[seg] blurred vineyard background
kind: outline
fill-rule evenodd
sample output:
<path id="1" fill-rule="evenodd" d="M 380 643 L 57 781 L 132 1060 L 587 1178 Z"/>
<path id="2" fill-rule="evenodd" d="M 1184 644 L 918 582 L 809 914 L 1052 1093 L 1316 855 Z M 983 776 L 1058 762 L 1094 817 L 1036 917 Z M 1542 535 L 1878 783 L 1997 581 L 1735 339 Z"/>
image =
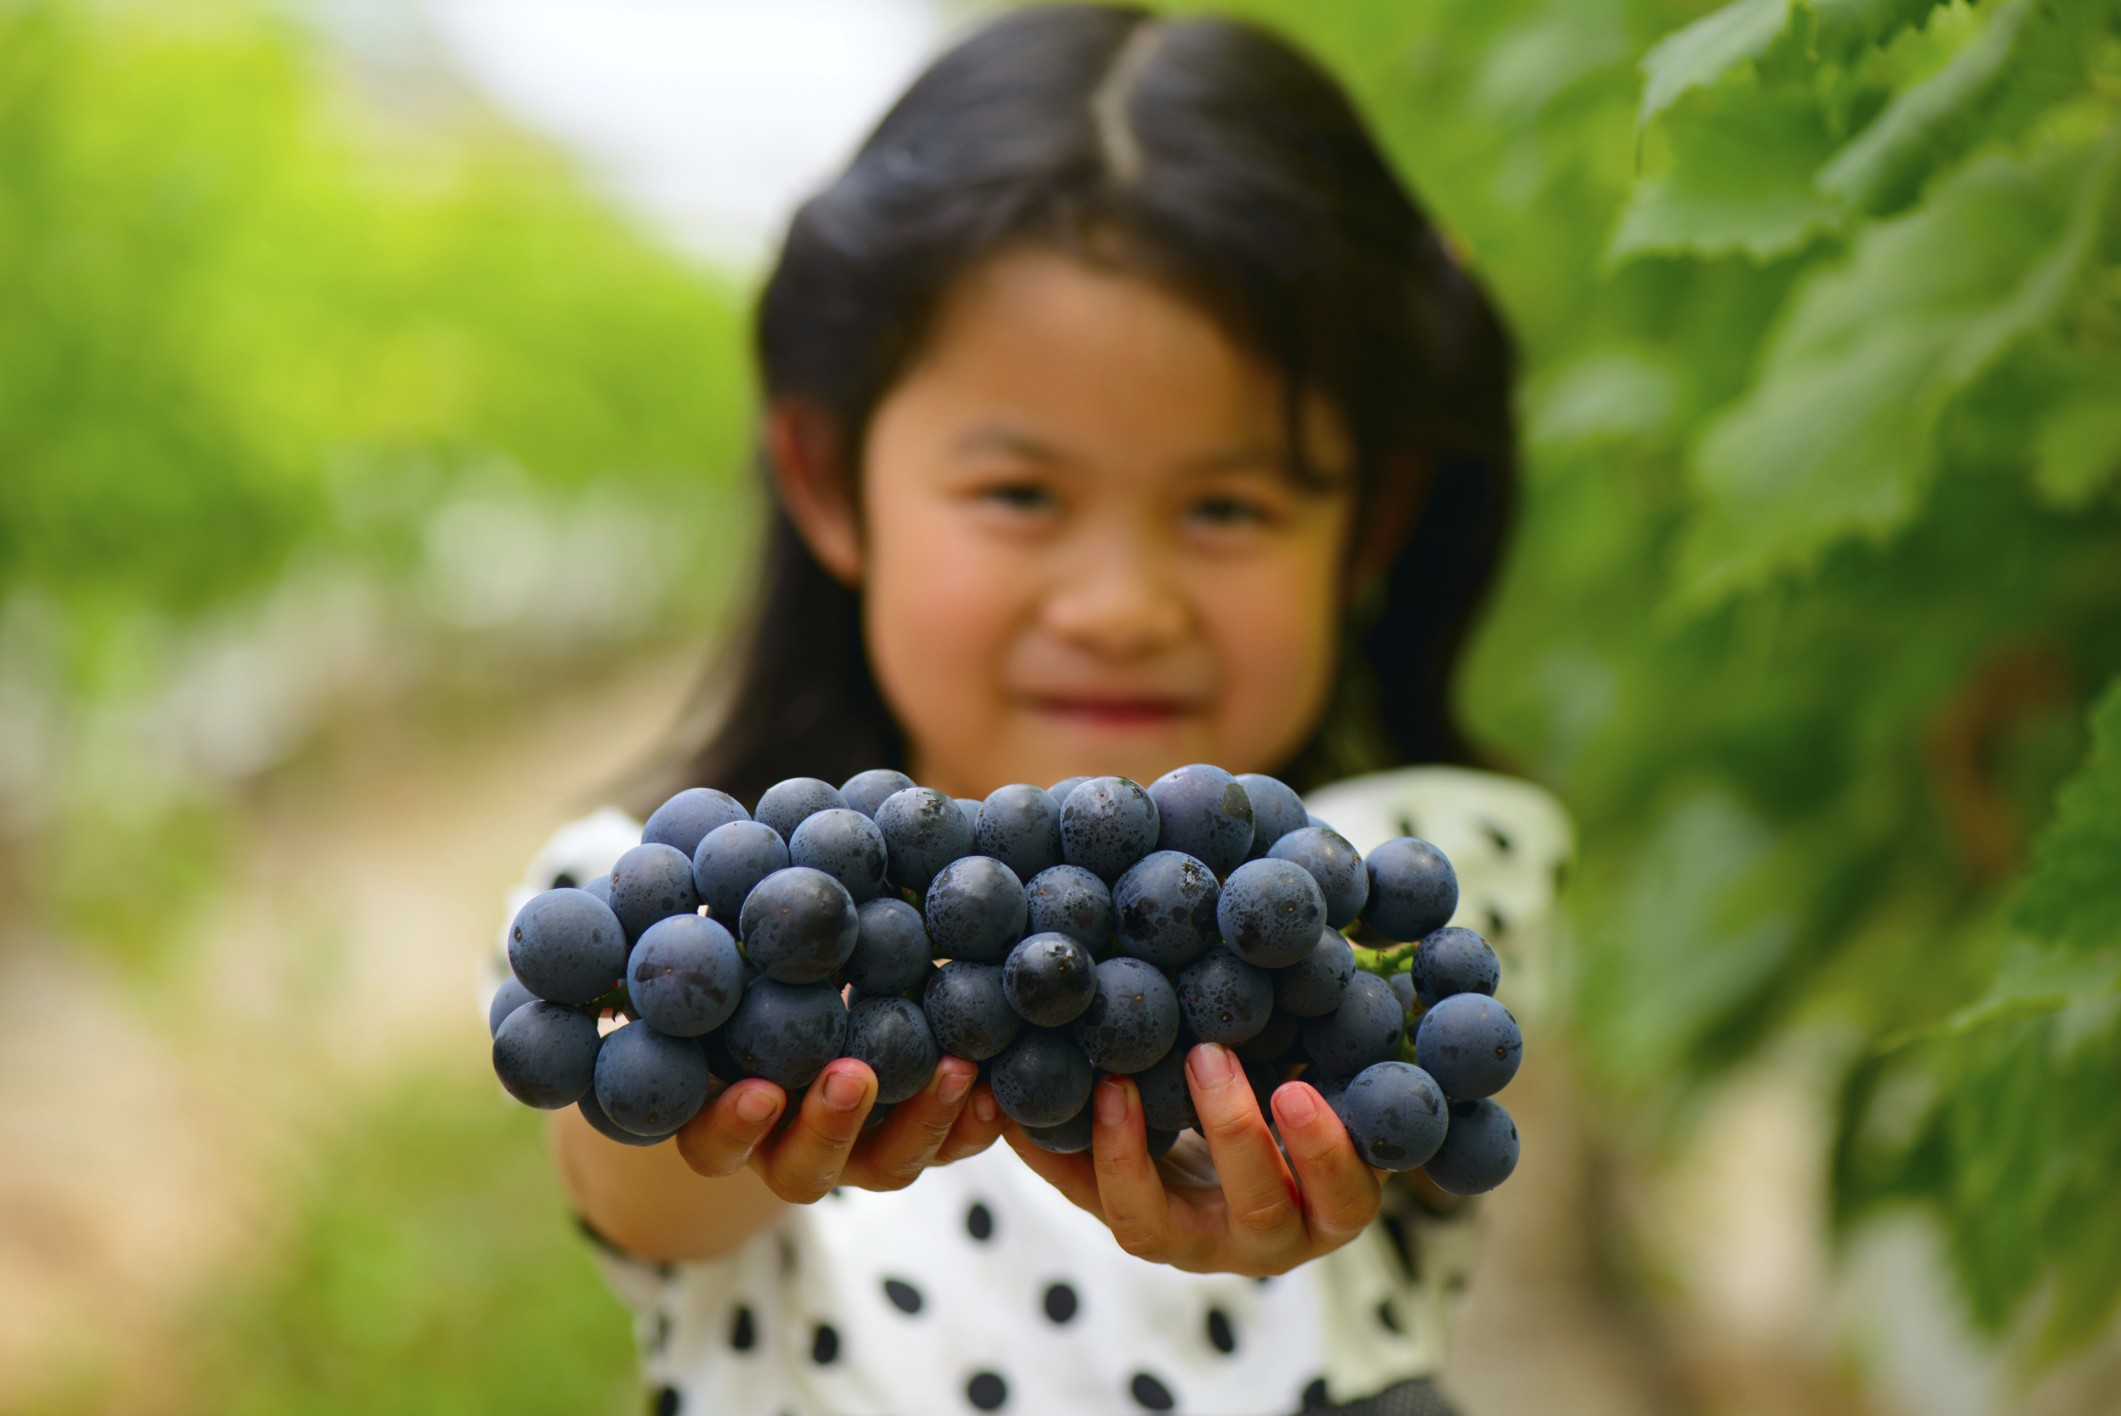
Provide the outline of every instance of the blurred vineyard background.
<path id="1" fill-rule="evenodd" d="M 1576 813 L 1568 1008 L 1527 1077 L 1533 1147 L 1494 1219 L 1451 1369 L 1472 1416 L 1515 1411 L 2098 1413 L 2121 1382 L 2121 374 L 2121 6 L 2110 0 L 1738 0 L 1724 7 L 1650 0 L 1264 0 L 1233 7 L 1283 26 L 1348 80 L 1431 208 L 1516 321 L 1527 355 L 1528 492 L 1520 542 L 1465 687 L 1469 721 Z M 0 1077 L 0 1410 L 181 1412 L 632 1410 L 632 1339 L 565 1222 L 534 1117 L 497 1099 L 473 1011 L 471 965 L 524 858 L 670 725 L 749 565 L 751 393 L 743 326 L 760 240 L 698 238 L 477 61 L 475 5 L 0 0 Z M 781 47 L 729 61 L 775 81 L 883 12 L 804 1 L 745 31 Z M 662 138 L 705 163 L 798 116 L 789 104 Z M 906 0 L 890 32 L 934 46 L 975 9 Z M 649 11 L 543 0 L 519 24 Z"/>

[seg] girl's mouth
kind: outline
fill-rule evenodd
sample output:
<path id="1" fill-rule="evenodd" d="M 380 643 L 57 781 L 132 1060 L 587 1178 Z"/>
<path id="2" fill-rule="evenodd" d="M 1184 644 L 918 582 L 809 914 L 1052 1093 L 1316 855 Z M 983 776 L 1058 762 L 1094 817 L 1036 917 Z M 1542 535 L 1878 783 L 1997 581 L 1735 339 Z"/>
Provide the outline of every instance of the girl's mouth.
<path id="1" fill-rule="evenodd" d="M 1035 711 L 1065 722 L 1100 728 L 1161 727 L 1198 712 L 1198 706 L 1187 700 L 1168 697 L 1137 695 L 1072 694 L 1036 696 L 1030 702 Z"/>

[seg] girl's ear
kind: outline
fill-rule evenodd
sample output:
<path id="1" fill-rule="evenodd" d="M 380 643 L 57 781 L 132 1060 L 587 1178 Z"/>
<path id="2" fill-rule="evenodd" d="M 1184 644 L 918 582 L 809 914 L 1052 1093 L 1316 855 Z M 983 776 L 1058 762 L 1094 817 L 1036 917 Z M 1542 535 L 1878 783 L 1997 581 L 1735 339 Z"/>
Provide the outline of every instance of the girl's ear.
<path id="1" fill-rule="evenodd" d="M 778 496 L 808 548 L 827 573 L 851 588 L 861 577 L 861 541 L 853 488 L 841 474 L 837 432 L 829 415 L 816 405 L 800 399 L 780 399 L 767 408 L 765 436 Z"/>
<path id="2" fill-rule="evenodd" d="M 1428 460 L 1416 452 L 1406 452 L 1387 458 L 1362 511 L 1351 554 L 1353 600 L 1359 604 L 1378 589 L 1406 543 L 1427 500 L 1432 472 Z"/>

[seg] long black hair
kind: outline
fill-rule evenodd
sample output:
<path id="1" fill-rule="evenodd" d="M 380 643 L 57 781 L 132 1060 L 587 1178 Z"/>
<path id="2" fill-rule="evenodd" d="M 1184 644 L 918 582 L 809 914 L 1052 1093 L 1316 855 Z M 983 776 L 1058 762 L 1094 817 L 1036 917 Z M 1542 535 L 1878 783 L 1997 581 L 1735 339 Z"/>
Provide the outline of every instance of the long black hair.
<path id="1" fill-rule="evenodd" d="M 1408 525 L 1377 588 L 1349 608 L 1338 685 L 1314 735 L 1280 773 L 1300 789 L 1334 777 L 1406 762 L 1476 760 L 1449 702 L 1453 668 L 1496 571 L 1515 498 L 1514 350 L 1500 317 L 1390 168 L 1339 85 L 1286 41 L 1253 24 L 1221 17 L 1160 18 L 1138 7 L 1071 4 L 1023 8 L 987 21 L 934 61 L 886 114 L 839 178 L 799 207 L 757 308 L 755 338 L 765 400 L 799 399 L 828 413 L 847 485 L 858 475 L 870 416 L 917 352 L 942 297 L 969 268 L 1004 249 L 1035 245 L 1142 276 L 1201 309 L 1284 377 L 1290 447 L 1302 458 L 1298 407 L 1314 389 L 1339 409 L 1353 437 L 1363 525 L 1400 508 Z M 801 775 L 837 781 L 863 768 L 903 765 L 904 743 L 877 688 L 863 645 L 859 596 L 820 567 L 775 500 L 751 623 L 708 671 L 677 751 L 643 787 L 643 809 L 684 785 L 711 784 L 751 801 L 776 780 Z"/>

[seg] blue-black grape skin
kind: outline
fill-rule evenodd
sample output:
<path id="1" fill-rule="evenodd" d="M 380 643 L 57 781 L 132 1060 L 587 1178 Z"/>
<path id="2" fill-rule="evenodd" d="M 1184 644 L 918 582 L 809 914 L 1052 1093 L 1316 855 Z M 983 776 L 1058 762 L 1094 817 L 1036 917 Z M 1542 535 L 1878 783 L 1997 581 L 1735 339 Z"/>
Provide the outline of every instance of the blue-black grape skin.
<path id="1" fill-rule="evenodd" d="M 1094 954 L 1101 951 L 1113 933 L 1113 910 L 1109 888 L 1097 876 L 1081 867 L 1062 864 L 1040 872 L 1025 884 L 1026 933 L 1060 932 L 1079 941 Z"/>
<path id="2" fill-rule="evenodd" d="M 787 846 L 777 832 L 760 822 L 729 823 L 710 832 L 702 841 L 692 860 L 692 868 L 697 892 L 713 916 L 732 929 L 739 925 L 742 906 L 755 886 L 767 876 L 792 864 Z"/>
<path id="3" fill-rule="evenodd" d="M 1339 931 L 1360 917 L 1369 895 L 1369 881 L 1363 858 L 1347 840 L 1329 827 L 1314 824 L 1286 834 L 1270 846 L 1266 858 L 1289 860 L 1305 868 L 1319 886 L 1326 905 L 1326 925 Z"/>
<path id="4" fill-rule="evenodd" d="M 1176 986 L 1183 1022 L 1196 1039 L 1236 1047 L 1260 1034 L 1272 1017 L 1274 992 L 1270 975 L 1225 948 L 1214 948 L 1178 973 Z"/>
<path id="5" fill-rule="evenodd" d="M 1206 863 L 1180 852 L 1158 850 L 1144 857 L 1121 875 L 1112 890 L 1114 929 L 1124 953 L 1163 969 L 1176 969 L 1201 956 L 1215 942 L 1220 885 Z"/>
<path id="6" fill-rule="evenodd" d="M 1374 974 L 1359 971 L 1354 974 L 1340 1006 L 1331 1014 L 1311 1019 L 1304 1027 L 1301 1040 L 1314 1066 L 1330 1075 L 1351 1077 L 1373 1063 L 1394 1058 L 1404 1034 L 1404 1016 L 1388 982 Z"/>
<path id="7" fill-rule="evenodd" d="M 1023 1025 L 1019 1016 L 1010 1006 L 1001 979 L 1002 970 L 999 965 L 954 960 L 933 971 L 923 994 L 923 1007 L 936 1040 L 945 1052 L 972 1061 L 983 1061 L 999 1054 L 1016 1036 Z"/>
<path id="8" fill-rule="evenodd" d="M 1062 1031 L 1028 1026 L 994 1060 L 988 1076 L 995 1099 L 1003 1113 L 1024 1126 L 1057 1126 L 1078 1114 L 1089 1100 L 1095 1072 L 1071 1037 Z"/>
<path id="9" fill-rule="evenodd" d="M 766 789 L 752 812 L 753 818 L 773 828 L 785 841 L 790 839 L 803 820 L 816 812 L 848 806 L 838 789 L 818 778 L 798 777 L 781 781 Z"/>
<path id="10" fill-rule="evenodd" d="M 540 1109 L 555 1110 L 575 1103 L 591 1087 L 600 1044 L 596 1021 L 585 1012 L 556 1003 L 539 1000 L 523 1005 L 509 1014 L 493 1037 L 492 1056 L 495 1072 L 509 1093 L 524 1104 Z"/>
<path id="11" fill-rule="evenodd" d="M 608 1139 L 633 1147 L 650 1147 L 661 1143 L 675 1134 L 675 1130 L 657 1135 L 639 1135 L 626 1130 L 610 1119 L 598 1103 L 592 1086 L 576 1103 L 577 1110 L 593 1129 Z"/>
<path id="12" fill-rule="evenodd" d="M 990 857 L 973 855 L 951 862 L 934 877 L 924 897 L 924 915 L 934 953 L 938 956 L 999 965 L 1024 932 L 1026 905 L 1021 881 L 1004 863 Z"/>
<path id="13" fill-rule="evenodd" d="M 738 1006 L 744 986 L 745 965 L 734 938 L 720 923 L 696 914 L 669 917 L 649 927 L 635 946 L 626 968 L 627 990 L 632 1009 L 641 1020 L 668 1035 L 697 1038 L 721 1026 Z"/>
<path id="14" fill-rule="evenodd" d="M 884 884 L 887 853 L 883 834 L 871 818 L 849 808 L 830 808 L 805 818 L 788 841 L 789 864 L 818 869 L 840 881 L 857 904 L 877 896 Z"/>
<path id="15" fill-rule="evenodd" d="M 1145 1140 L 1147 1155 L 1152 1160 L 1159 1159 L 1169 1151 L 1178 1139 L 1179 1132 L 1175 1130 L 1154 1128 L 1145 1128 Z"/>
<path id="16" fill-rule="evenodd" d="M 1055 1028 L 1074 1020 L 1087 1008 L 1096 990 L 1095 961 L 1080 941 L 1055 931 L 1027 935 L 1012 949 L 1004 962 L 1002 977 L 1005 993 L 1013 1009 L 1028 1022 L 1042 1028 Z"/>
<path id="17" fill-rule="evenodd" d="M 611 877 L 608 872 L 592 878 L 581 887 L 604 903 L 609 908 L 611 901 Z"/>
<path id="18" fill-rule="evenodd" d="M 1311 949 L 1293 964 L 1274 975 L 1277 1004 L 1288 1012 L 1304 1018 L 1324 1016 L 1340 1005 L 1356 967 L 1353 951 L 1344 937 L 1330 928 L 1321 930 Z"/>
<path id="19" fill-rule="evenodd" d="M 1330 1075 L 1314 1068 L 1307 1071 L 1301 1079 L 1315 1089 L 1328 1107 L 1341 1117 L 1344 1127 L 1345 1118 L 1341 1110 L 1341 1104 L 1349 1081 L 1347 1077 Z"/>
<path id="20" fill-rule="evenodd" d="M 1071 1026 L 1076 1041 L 1094 1066 L 1111 1072 L 1134 1073 L 1150 1067 L 1169 1051 L 1179 1032 L 1181 1017 L 1176 992 L 1160 970 L 1137 958 L 1116 957 L 1097 964 L 1097 991 L 1090 1005 Z"/>
<path id="21" fill-rule="evenodd" d="M 875 819 L 887 842 L 887 876 L 896 886 L 924 892 L 939 872 L 952 861 L 971 853 L 972 829 L 952 797 L 932 789 L 914 786 L 894 794 L 879 806 Z"/>
<path id="22" fill-rule="evenodd" d="M 815 983 L 831 977 L 852 953 L 858 940 L 859 924 L 855 903 L 844 886 L 826 872 L 798 865 L 770 874 L 748 895 L 740 915 L 740 932 L 747 956 L 775 981 L 794 984 Z"/>
<path id="23" fill-rule="evenodd" d="M 513 974 L 530 993 L 549 1001 L 570 1005 L 584 1004 L 610 991 L 624 968 L 629 937 L 616 913 L 585 890 L 567 887 L 542 892 L 528 900 L 515 916 L 508 934 L 508 954 Z"/>
<path id="24" fill-rule="evenodd" d="M 1261 859 L 1281 836 L 1309 825 L 1309 821 L 1301 800 L 1293 790 L 1277 779 L 1263 774 L 1240 774 L 1235 779 L 1245 790 L 1253 812 L 1253 841 L 1247 858 Z"/>
<path id="25" fill-rule="evenodd" d="M 890 769 L 870 769 L 856 774 L 843 783 L 839 789 L 847 807 L 873 819 L 884 800 L 898 791 L 913 787 L 915 783 L 905 773 Z"/>
<path id="26" fill-rule="evenodd" d="M 1301 1054 L 1300 1035 L 1304 1018 L 1276 1008 L 1271 1014 L 1266 1025 L 1251 1038 L 1235 1049 L 1241 1062 L 1275 1062 L 1305 1060 Z"/>
<path id="27" fill-rule="evenodd" d="M 952 798 L 965 819 L 968 827 L 976 833 L 980 810 L 982 803 L 974 798 Z"/>
<path id="28" fill-rule="evenodd" d="M 1517 1072 L 1522 1052 L 1521 1032 L 1514 1018 L 1503 1005 L 1485 994 L 1463 993 L 1446 998 L 1423 1014 L 1414 1037 L 1417 1063 L 1429 1072 L 1453 1101 L 1472 1101 L 1490 1096 L 1504 1088 Z"/>
<path id="29" fill-rule="evenodd" d="M 843 1056 L 857 1058 L 870 1066 L 878 1081 L 877 1103 L 891 1105 L 916 1095 L 926 1087 L 940 1059 L 940 1052 L 922 1008 L 910 1001 L 892 996 L 865 999 L 849 1010 Z"/>
<path id="30" fill-rule="evenodd" d="M 787 984 L 763 977 L 749 986 L 735 1013 L 717 1036 L 723 1038 L 732 1061 L 746 1075 L 763 1077 L 792 1092 L 808 1085 L 843 1049 L 848 1015 L 839 989 L 828 982 Z"/>
<path id="31" fill-rule="evenodd" d="M 1514 1122 L 1505 1109 L 1490 1099 L 1452 1103 L 1448 1130 L 1442 1145 L 1423 1167 L 1428 1179 L 1450 1194 L 1469 1195 L 1484 1193 L 1501 1184 L 1513 1172 L 1519 1157 L 1519 1138 Z"/>
<path id="32" fill-rule="evenodd" d="M 1281 859 L 1263 859 L 1240 864 L 1223 884 L 1217 905 L 1216 926 L 1225 944 L 1241 958 L 1261 968 L 1282 968 L 1296 964 L 1312 951 L 1326 925 L 1326 905 L 1315 879 L 1301 864 Z"/>
<path id="33" fill-rule="evenodd" d="M 498 988 L 490 1001 L 489 1010 L 490 1037 L 497 1033 L 504 1019 L 517 1008 L 534 1000 L 536 996 L 523 986 L 521 982 L 511 975 Z"/>
<path id="34" fill-rule="evenodd" d="M 1155 849 L 1181 852 L 1205 863 L 1218 877 L 1227 875 L 1249 856 L 1254 836 L 1254 811 L 1243 786 L 1225 770 L 1208 764 L 1192 764 L 1169 771 L 1148 787 L 1149 796 L 1156 806 L 1159 828 Z"/>
<path id="35" fill-rule="evenodd" d="M 682 1127 L 702 1107 L 710 1082 L 710 1066 L 696 1041 L 663 1034 L 645 1022 L 635 1021 L 606 1036 L 596 1058 L 594 1083 L 597 1105 L 616 1126 L 643 1136 L 661 1136 Z"/>
<path id="36" fill-rule="evenodd" d="M 690 858 L 663 843 L 647 843 L 633 847 L 621 855 L 612 870 L 611 909 L 623 927 L 629 943 L 638 939 L 643 931 L 658 920 L 675 915 L 695 912 L 700 902 Z"/>
<path id="37" fill-rule="evenodd" d="M 1042 871 L 1062 863 L 1059 806 L 1043 788 L 1028 784 L 1012 784 L 997 789 L 982 802 L 976 821 L 974 849 L 980 854 L 1001 860 L 1022 880 L 1030 880 Z"/>
<path id="38" fill-rule="evenodd" d="M 1094 777 L 1075 787 L 1062 807 L 1061 830 L 1064 862 L 1086 868 L 1109 884 L 1155 847 L 1158 831 L 1156 807 L 1143 786 L 1125 777 Z"/>
<path id="39" fill-rule="evenodd" d="M 1369 896 L 1360 916 L 1365 924 L 1384 938 L 1397 942 L 1413 942 L 1444 926 L 1456 909 L 1459 891 L 1455 872 L 1442 852 L 1428 842 L 1404 836 L 1384 843 L 1371 851 L 1364 861 L 1369 881 Z"/>
<path id="40" fill-rule="evenodd" d="M 1337 1110 L 1359 1154 L 1370 1165 L 1392 1172 L 1409 1171 L 1429 1161 L 1443 1142 L 1448 1124 L 1447 1102 L 1441 1089 L 1425 1070 L 1402 1061 L 1390 1060 L 1370 1065 L 1348 1082 Z"/>
<path id="41" fill-rule="evenodd" d="M 1140 1099 L 1146 1125 L 1152 1129 L 1175 1131 L 1198 1128 L 1199 1117 L 1186 1080 L 1187 1039 L 1175 1042 L 1162 1059 L 1133 1075 Z"/>
<path id="42" fill-rule="evenodd" d="M 1400 1004 L 1404 1013 L 1412 1013 L 1417 1005 L 1418 997 L 1415 985 L 1411 975 L 1404 973 L 1391 975 L 1387 980 Z"/>
<path id="43" fill-rule="evenodd" d="M 668 844 L 689 858 L 696 852 L 700 840 L 710 831 L 723 824 L 750 819 L 750 815 L 735 797 L 713 788 L 695 787 L 677 793 L 655 810 L 644 825 L 641 842 Z"/>
<path id="44" fill-rule="evenodd" d="M 920 912 L 902 900 L 890 896 L 865 901 L 857 907 L 858 935 L 856 946 L 841 967 L 842 978 L 866 995 L 901 994 L 922 984 L 931 970 L 931 946 Z"/>
<path id="45" fill-rule="evenodd" d="M 1050 796 L 1058 807 L 1064 807 L 1067 799 L 1074 789 L 1091 778 L 1084 776 L 1072 776 L 1051 784 L 1047 789 Z"/>
<path id="46" fill-rule="evenodd" d="M 1414 952 L 1410 968 L 1412 986 L 1423 1006 L 1433 1006 L 1444 998 L 1467 992 L 1494 995 L 1499 983 L 1499 961 L 1489 943 L 1477 932 L 1460 927 L 1445 927 L 1426 935 Z"/>
<path id="47" fill-rule="evenodd" d="M 1054 1126 L 1025 1126 L 1025 1135 L 1042 1149 L 1058 1154 L 1073 1154 L 1090 1150 L 1093 1138 L 1093 1108 L 1087 1103 L 1076 1115 Z"/>

